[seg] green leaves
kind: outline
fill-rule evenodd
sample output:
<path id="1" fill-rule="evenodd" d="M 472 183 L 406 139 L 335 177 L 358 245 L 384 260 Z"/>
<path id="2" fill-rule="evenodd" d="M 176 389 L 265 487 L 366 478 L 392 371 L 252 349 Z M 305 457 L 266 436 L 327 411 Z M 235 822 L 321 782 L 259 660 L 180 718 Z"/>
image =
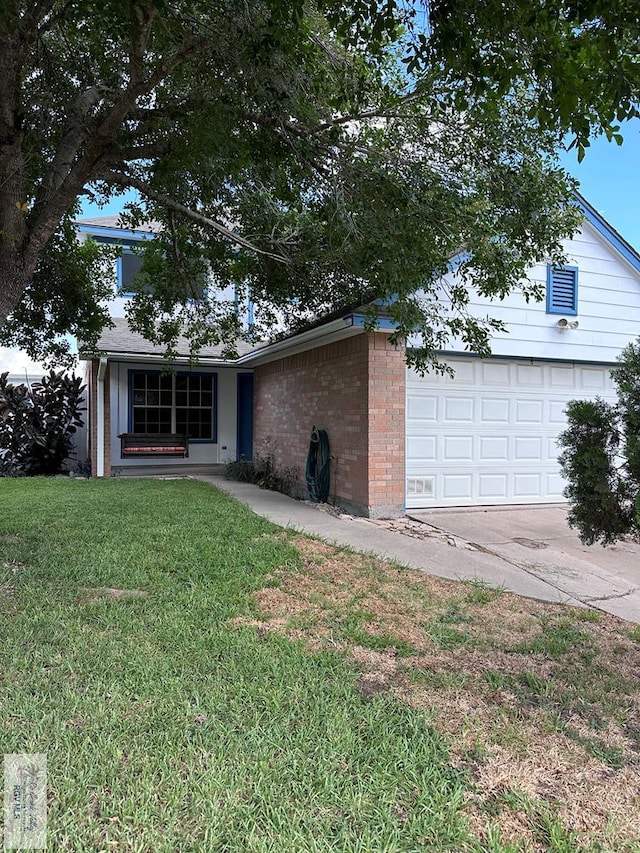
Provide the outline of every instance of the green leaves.
<path id="1" fill-rule="evenodd" d="M 8 382 L 8 373 L 0 374 L 0 476 L 39 475 L 52 475 L 59 472 L 72 451 L 72 435 L 84 424 L 81 417 L 84 387 L 80 378 L 52 371 L 39 382 L 15 386 Z"/>
<path id="2" fill-rule="evenodd" d="M 573 186 L 557 166 L 554 152 L 568 130 L 581 160 L 594 130 L 621 144 L 621 122 L 637 114 L 639 81 L 637 13 L 631 0 L 538 3 L 531 0 L 434 0 L 430 5 L 392 0 L 236 3 L 231 0 L 195 0 L 64 4 L 8 4 L 8 24 L 0 33 L 0 56 L 21 66 L 0 65 L 0 114 L 14 121 L 0 136 L 18 140 L 10 157 L 0 152 L 0 222 L 11 223 L 0 230 L 0 317 L 12 311 L 1 342 L 26 348 L 34 357 L 70 358 L 64 334 L 76 334 L 91 348 L 109 321 L 105 303 L 114 293 L 106 256 L 75 242 L 71 219 L 79 193 L 106 202 L 133 188 L 141 198 L 130 209 L 131 226 L 153 219 L 165 228 L 146 267 L 147 286 L 131 307 L 134 326 L 170 347 L 176 328 L 184 325 L 194 341 L 228 341 L 240 332 L 227 296 L 233 287 L 256 304 L 257 334 L 273 333 L 274 316 L 291 326 L 358 302 L 393 297 L 398 336 L 420 335 L 419 351 L 433 354 L 454 333 L 471 349 L 486 351 L 491 323 L 468 318 L 466 293 L 499 298 L 521 285 L 527 297 L 537 293 L 524 279 L 528 267 L 542 259 L 559 260 L 561 241 L 578 226 L 569 204 Z M 442 279 L 452 256 L 463 248 L 467 253 L 452 297 L 444 295 Z M 209 300 L 188 299 L 205 274 L 209 283 Z"/>
<path id="3" fill-rule="evenodd" d="M 598 398 L 594 401 L 573 401 L 567 406 L 568 427 L 558 440 L 563 451 L 559 459 L 563 473 L 569 482 L 564 494 L 570 501 L 569 523 L 577 528 L 580 536 L 587 545 L 597 541 L 608 544 L 616 541 L 626 534 L 640 534 L 640 341 L 625 348 L 620 357 L 620 365 L 611 372 L 618 389 L 618 406 L 611 406 Z"/>

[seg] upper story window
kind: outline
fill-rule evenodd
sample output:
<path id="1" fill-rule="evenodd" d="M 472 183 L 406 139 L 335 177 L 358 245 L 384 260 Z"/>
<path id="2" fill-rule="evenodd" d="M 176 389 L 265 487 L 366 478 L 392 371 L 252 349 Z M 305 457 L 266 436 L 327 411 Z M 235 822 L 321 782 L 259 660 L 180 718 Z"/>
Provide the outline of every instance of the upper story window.
<path id="1" fill-rule="evenodd" d="M 133 283 L 134 276 L 140 271 L 142 265 L 143 259 L 141 254 L 133 251 L 130 247 L 123 247 L 122 253 L 117 260 L 117 274 L 118 290 L 119 294 L 124 296 L 132 294 L 135 290 Z"/>
<path id="2" fill-rule="evenodd" d="M 559 314 L 578 315 L 578 266 L 557 266 L 547 265 L 547 292 L 546 313 Z"/>

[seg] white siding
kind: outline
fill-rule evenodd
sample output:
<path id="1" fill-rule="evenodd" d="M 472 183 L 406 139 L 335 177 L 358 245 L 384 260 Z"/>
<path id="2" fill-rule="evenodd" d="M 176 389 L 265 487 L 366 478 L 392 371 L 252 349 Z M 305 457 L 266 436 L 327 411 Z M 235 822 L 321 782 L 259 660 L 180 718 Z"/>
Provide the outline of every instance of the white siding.
<path id="1" fill-rule="evenodd" d="M 512 293 L 504 301 L 493 301 L 476 295 L 468 308 L 475 317 L 491 316 L 507 323 L 508 333 L 495 332 L 492 338 L 493 355 L 607 363 L 614 362 L 623 347 L 640 336 L 640 276 L 604 239 L 589 222 L 585 222 L 579 233 L 565 244 L 569 264 L 578 266 L 578 315 L 567 319 L 579 321 L 579 329 L 561 331 L 557 325 L 560 314 L 547 314 L 545 302 L 527 302 L 520 293 Z M 546 285 L 546 264 L 540 264 L 531 271 L 530 279 Z M 448 349 L 453 352 L 465 350 L 460 342 L 453 341 Z"/>

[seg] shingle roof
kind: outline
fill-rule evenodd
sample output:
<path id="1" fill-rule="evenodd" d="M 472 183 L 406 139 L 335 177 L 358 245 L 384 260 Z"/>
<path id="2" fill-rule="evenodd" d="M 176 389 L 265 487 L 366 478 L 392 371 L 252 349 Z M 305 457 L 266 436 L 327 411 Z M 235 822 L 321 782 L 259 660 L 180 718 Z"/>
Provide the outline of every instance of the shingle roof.
<path id="1" fill-rule="evenodd" d="M 129 329 L 126 318 L 112 318 L 115 327 L 104 330 L 98 342 L 98 350 L 110 354 L 154 355 L 161 359 L 164 355 L 164 347 L 156 345 Z M 195 357 L 201 358 L 227 360 L 222 358 L 223 345 L 211 346 L 200 350 Z M 179 357 L 187 357 L 191 356 L 189 340 L 179 336 L 176 349 Z M 236 346 L 239 357 L 257 349 L 262 345 L 251 344 L 244 341 L 237 341 Z M 81 342 L 79 348 L 82 353 Z"/>

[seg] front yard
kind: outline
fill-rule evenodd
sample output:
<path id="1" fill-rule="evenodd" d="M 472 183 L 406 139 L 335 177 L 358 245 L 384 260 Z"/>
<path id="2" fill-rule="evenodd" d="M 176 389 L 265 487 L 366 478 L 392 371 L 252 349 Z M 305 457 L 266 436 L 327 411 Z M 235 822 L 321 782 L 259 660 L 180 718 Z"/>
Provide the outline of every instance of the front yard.
<path id="1" fill-rule="evenodd" d="M 319 851 L 631 851 L 640 851 L 640 630 L 613 617 L 533 602 L 475 584 L 450 583 L 337 549 L 272 526 L 202 482 L 141 480 L 0 480 L 1 752 L 45 752 L 48 758 L 49 849 L 60 851 Z"/>

